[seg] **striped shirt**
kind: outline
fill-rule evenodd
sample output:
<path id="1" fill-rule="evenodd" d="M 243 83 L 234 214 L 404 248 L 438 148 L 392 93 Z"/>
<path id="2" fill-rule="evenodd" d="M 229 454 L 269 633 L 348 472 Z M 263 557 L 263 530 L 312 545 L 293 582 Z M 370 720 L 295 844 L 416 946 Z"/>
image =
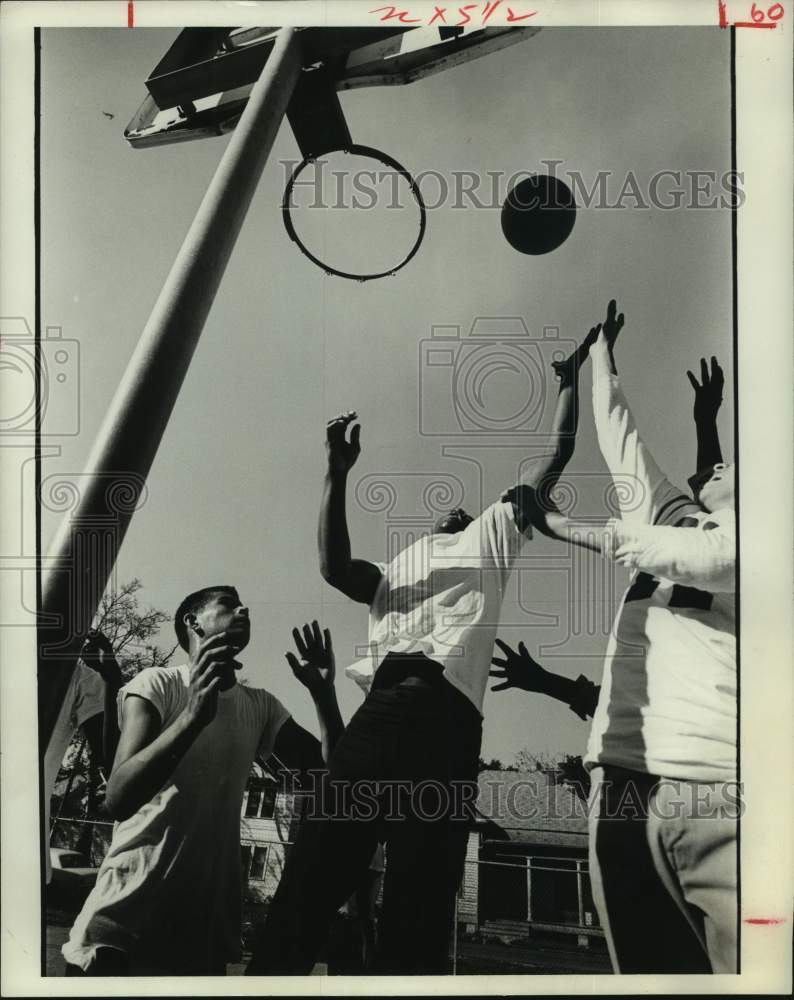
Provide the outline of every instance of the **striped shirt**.
<path id="1" fill-rule="evenodd" d="M 684 780 L 713 781 L 734 779 L 736 767 L 735 516 L 732 508 L 708 513 L 668 481 L 641 440 L 616 376 L 594 378 L 593 401 L 599 445 L 618 489 L 622 517 L 608 523 L 605 554 L 632 571 L 631 583 L 621 603 L 607 649 L 601 693 L 593 724 L 585 762 L 590 767 L 607 764 Z"/>

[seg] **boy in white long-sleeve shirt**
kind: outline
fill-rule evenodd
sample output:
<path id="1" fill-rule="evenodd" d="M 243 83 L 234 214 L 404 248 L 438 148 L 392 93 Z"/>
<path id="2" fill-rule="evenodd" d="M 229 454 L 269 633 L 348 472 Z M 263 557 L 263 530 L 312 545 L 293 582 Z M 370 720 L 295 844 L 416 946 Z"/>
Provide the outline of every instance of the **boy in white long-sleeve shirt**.
<path id="1" fill-rule="evenodd" d="M 590 842 L 593 891 L 616 972 L 732 972 L 736 969 L 737 881 L 736 823 L 737 797 L 736 774 L 735 524 L 733 467 L 717 463 L 701 481 L 697 502 L 684 494 L 666 479 L 640 437 L 620 385 L 613 357 L 614 341 L 624 322 L 612 300 L 604 327 L 592 349 L 594 413 L 599 444 L 621 499 L 621 516 L 598 529 L 592 523 L 577 525 L 521 486 L 521 502 L 535 526 L 550 536 L 597 551 L 633 571 L 631 583 L 621 603 L 608 646 L 602 684 L 585 762 L 593 779 Z"/>

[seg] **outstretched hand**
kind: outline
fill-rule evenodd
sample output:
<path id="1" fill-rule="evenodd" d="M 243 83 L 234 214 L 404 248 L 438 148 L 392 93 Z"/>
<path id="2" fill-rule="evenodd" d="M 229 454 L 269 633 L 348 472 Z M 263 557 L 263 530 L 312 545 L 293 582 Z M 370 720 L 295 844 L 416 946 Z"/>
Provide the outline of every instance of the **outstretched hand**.
<path id="1" fill-rule="evenodd" d="M 619 334 L 625 323 L 625 318 L 623 313 L 617 314 L 617 309 L 616 300 L 612 299 L 608 304 L 607 315 L 602 327 L 610 353 L 614 350 L 614 345 Z"/>
<path id="2" fill-rule="evenodd" d="M 492 664 L 499 669 L 490 671 L 488 675 L 498 679 L 502 682 L 490 689 L 495 692 L 512 688 L 517 688 L 528 691 L 542 693 L 546 692 L 547 671 L 530 656 L 523 642 L 519 642 L 517 651 L 513 650 L 508 644 L 496 638 L 496 643 L 505 655 L 504 659 L 496 656 L 492 660 Z"/>
<path id="3" fill-rule="evenodd" d="M 326 628 L 322 630 L 316 620 L 310 624 L 304 624 L 302 635 L 297 627 L 292 630 L 293 639 L 300 658 L 288 651 L 285 655 L 294 675 L 309 691 L 312 695 L 316 696 L 333 689 L 335 677 L 335 661 L 330 630 Z"/>
<path id="4" fill-rule="evenodd" d="M 695 392 L 694 409 L 694 418 L 696 422 L 704 420 L 714 420 L 723 400 L 724 373 L 716 358 L 711 356 L 711 371 L 710 373 L 705 357 L 700 359 L 701 374 L 701 380 L 700 384 L 693 373 L 688 370 L 686 374 Z"/>
<path id="5" fill-rule="evenodd" d="M 346 438 L 346 429 L 351 422 L 357 419 L 357 412 L 349 411 L 328 421 L 326 435 L 326 445 L 328 457 L 329 471 L 347 473 L 355 463 L 361 451 L 359 439 L 360 433 L 360 425 L 356 424 L 352 427 L 349 442 Z"/>
<path id="6" fill-rule="evenodd" d="M 614 346 L 618 336 L 625 323 L 625 317 L 623 313 L 617 314 L 616 300 L 612 299 L 608 304 L 607 316 L 604 322 L 599 324 L 594 328 L 595 338 L 590 355 L 600 354 L 602 364 L 606 360 L 612 373 L 617 375 L 617 370 L 614 358 Z"/>
<path id="7" fill-rule="evenodd" d="M 590 329 L 587 335 L 577 349 L 566 358 L 559 361 L 552 361 L 552 367 L 555 375 L 562 386 L 571 385 L 575 382 L 579 369 L 587 358 L 590 348 L 596 341 L 601 325 L 600 324 Z"/>

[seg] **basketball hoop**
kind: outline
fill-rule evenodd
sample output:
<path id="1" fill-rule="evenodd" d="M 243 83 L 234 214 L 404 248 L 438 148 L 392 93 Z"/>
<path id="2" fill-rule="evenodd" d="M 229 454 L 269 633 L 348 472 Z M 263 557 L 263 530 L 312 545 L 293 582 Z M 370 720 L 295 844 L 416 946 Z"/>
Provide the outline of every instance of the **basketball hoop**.
<path id="1" fill-rule="evenodd" d="M 306 156 L 293 172 L 285 188 L 282 204 L 282 216 L 288 236 L 305 256 L 328 274 L 360 282 L 368 281 L 393 275 L 407 265 L 417 252 L 423 240 L 426 227 L 426 208 L 418 186 L 406 168 L 388 155 L 376 149 L 361 145 L 352 144 L 341 149 L 325 151 L 324 156 L 329 152 L 338 152 L 365 157 L 376 160 L 388 167 L 407 181 L 410 191 L 419 210 L 419 230 L 417 238 L 407 254 L 398 264 L 387 270 L 369 273 L 353 273 L 340 270 L 321 260 L 309 250 L 297 234 L 292 219 L 292 191 L 297 180 L 305 168 L 316 161 L 319 157 L 315 155 Z"/>

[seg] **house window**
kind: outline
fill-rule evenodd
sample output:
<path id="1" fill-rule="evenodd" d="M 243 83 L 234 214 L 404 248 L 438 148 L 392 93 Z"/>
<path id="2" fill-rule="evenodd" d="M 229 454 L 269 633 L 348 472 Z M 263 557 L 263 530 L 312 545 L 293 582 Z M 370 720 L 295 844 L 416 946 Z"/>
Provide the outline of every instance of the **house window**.
<path id="1" fill-rule="evenodd" d="M 268 852 L 268 847 L 255 847 L 253 851 L 253 855 L 250 868 L 249 879 L 263 881 L 264 879 L 267 866 Z"/>
<path id="2" fill-rule="evenodd" d="M 268 782 L 262 790 L 262 800 L 259 814 L 261 818 L 273 818 L 275 813 L 276 797 L 277 785 L 272 782 Z"/>
<path id="3" fill-rule="evenodd" d="M 272 781 L 259 785 L 249 784 L 244 816 L 248 818 L 273 818 L 275 813 L 276 797 L 276 785 Z"/>
<path id="4" fill-rule="evenodd" d="M 262 793 L 261 789 L 255 788 L 250 788 L 248 792 L 248 798 L 245 813 L 245 817 L 257 817 L 259 814 L 259 810 L 262 799 Z"/>
<path id="5" fill-rule="evenodd" d="M 243 879 L 247 879 L 251 864 L 252 845 L 248 844 L 241 844 L 241 864 Z"/>

